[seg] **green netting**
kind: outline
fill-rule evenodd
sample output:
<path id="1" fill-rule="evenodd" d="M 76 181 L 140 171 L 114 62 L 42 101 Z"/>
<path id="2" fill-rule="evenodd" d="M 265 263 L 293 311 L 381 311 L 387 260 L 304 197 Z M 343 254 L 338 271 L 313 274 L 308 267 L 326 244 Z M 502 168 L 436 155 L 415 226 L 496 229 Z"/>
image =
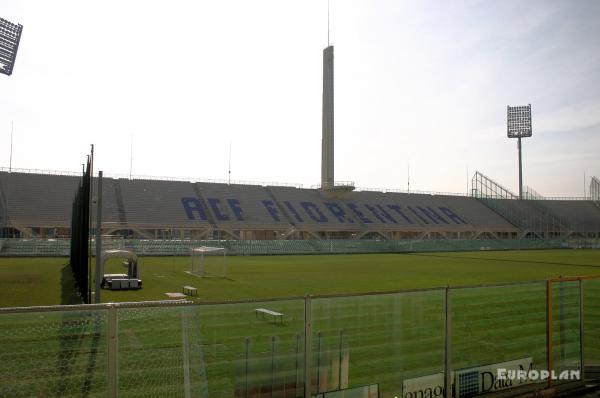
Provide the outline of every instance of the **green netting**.
<path id="1" fill-rule="evenodd" d="M 80 310 L 22 312 L 0 311 L 0 396 L 107 396 L 111 369 L 116 369 L 118 395 L 124 397 L 298 397 L 304 394 L 305 340 L 305 299 L 198 305 L 172 303 L 152 304 L 125 304 L 121 307 Z M 323 394 L 348 389 L 359 395 L 376 385 L 380 396 L 402 396 L 410 386 L 438 383 L 444 372 L 445 352 L 445 289 L 412 292 L 315 298 L 310 299 L 312 323 L 310 354 L 312 394 Z M 546 281 L 499 286 L 449 289 L 450 316 L 450 369 L 455 375 L 462 370 L 531 357 L 536 370 L 546 369 Z M 554 371 L 571 370 L 580 368 L 580 282 L 553 282 L 552 287 L 552 324 Z M 583 280 L 584 293 L 585 356 L 587 364 L 600 364 L 600 280 Z M 108 344 L 116 344 L 116 363 L 109 361 Z M 109 324 L 109 311 L 116 311 L 116 321 Z M 117 330 L 116 342 L 109 338 L 109 330 Z"/>
<path id="2" fill-rule="evenodd" d="M 267 301 L 237 304 L 227 304 L 196 307 L 200 321 L 202 344 L 208 382 L 208 390 L 210 397 L 298 396 L 303 394 L 304 320 L 304 300 L 283 300 L 281 301 Z M 271 311 L 282 315 L 272 315 L 258 310 Z"/>
<path id="3" fill-rule="evenodd" d="M 437 290 L 420 292 L 335 298 L 314 299 L 312 303 L 313 329 L 312 394 L 379 383 L 380 396 L 401 396 L 404 380 L 443 372 L 444 364 L 444 292 Z"/>
<path id="4" fill-rule="evenodd" d="M 533 359 L 533 369 L 547 369 L 546 358 L 546 282 L 536 282 L 492 287 L 450 289 L 451 313 L 451 347 L 452 369 L 456 371 L 462 369 L 475 368 L 529 358 Z M 477 385 L 482 386 L 482 380 L 478 381 Z M 489 387 L 489 381 L 485 388 Z"/>
<path id="5" fill-rule="evenodd" d="M 170 397 L 201 396 L 204 379 L 198 332 L 198 322 L 190 308 L 183 307 L 150 307 L 126 308 L 118 310 L 118 389 L 120 397 Z"/>
<path id="6" fill-rule="evenodd" d="M 600 365 L 600 279 L 591 279 L 582 281 L 584 301 L 584 343 L 585 365 Z"/>
<path id="7" fill-rule="evenodd" d="M 132 308 L 119 310 L 119 395 L 125 397 L 185 397 L 189 396 L 206 397 L 231 397 L 235 396 L 252 397 L 268 392 L 268 396 L 296 396 L 303 383 L 303 360 L 304 352 L 303 331 L 304 319 L 303 301 L 293 300 L 284 301 L 198 306 L 153 308 L 149 307 Z M 256 312 L 260 307 L 284 315 L 276 316 Z"/>
<path id="8" fill-rule="evenodd" d="M 106 310 L 85 311 L 31 312 L 26 313 L 4 314 L 0 315 L 0 397 L 49 397 L 53 396 L 68 397 L 106 397 L 107 352 L 106 343 Z"/>
<path id="9" fill-rule="evenodd" d="M 559 373 L 565 370 L 577 370 L 581 369 L 580 319 L 580 294 L 578 281 L 568 282 L 556 282 L 552 283 L 552 303 L 553 311 L 552 326 L 553 348 L 554 370 Z"/>

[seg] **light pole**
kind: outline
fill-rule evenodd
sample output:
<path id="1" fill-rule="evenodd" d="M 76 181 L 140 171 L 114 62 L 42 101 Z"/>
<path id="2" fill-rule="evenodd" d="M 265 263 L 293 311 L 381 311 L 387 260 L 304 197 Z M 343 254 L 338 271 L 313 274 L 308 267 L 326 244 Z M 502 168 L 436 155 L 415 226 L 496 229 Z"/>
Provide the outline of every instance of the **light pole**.
<path id="1" fill-rule="evenodd" d="M 526 106 L 507 107 L 507 132 L 508 138 L 518 138 L 519 172 L 519 199 L 523 199 L 522 165 L 521 138 L 532 137 L 531 107 L 531 103 Z"/>

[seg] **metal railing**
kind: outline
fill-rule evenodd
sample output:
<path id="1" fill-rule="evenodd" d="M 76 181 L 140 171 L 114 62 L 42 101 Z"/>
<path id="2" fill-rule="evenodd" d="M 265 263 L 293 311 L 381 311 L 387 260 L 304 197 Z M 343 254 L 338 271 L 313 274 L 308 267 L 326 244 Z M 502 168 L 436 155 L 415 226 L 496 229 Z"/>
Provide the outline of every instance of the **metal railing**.
<path id="1" fill-rule="evenodd" d="M 414 190 L 405 189 L 385 188 L 355 187 L 356 191 L 368 191 L 388 193 L 400 193 L 453 196 L 465 197 L 470 196 L 481 197 L 482 193 L 481 189 L 476 187 L 481 186 L 481 181 L 491 182 L 501 188 L 502 193 L 498 192 L 494 194 L 487 193 L 483 193 L 486 197 L 501 198 L 510 198 L 515 199 L 516 197 L 512 192 L 496 183 L 488 177 L 477 171 L 472 180 L 473 188 L 470 193 Z M 191 183 L 200 182 L 239 185 L 272 186 L 303 188 L 304 184 L 298 183 L 268 182 L 244 180 L 237 180 L 231 181 L 223 179 L 215 179 L 191 177 L 173 176 L 160 176 L 132 175 L 120 173 L 105 173 L 103 177 L 118 179 L 193 182 Z M 586 197 L 569 197 L 551 196 L 543 197 L 529 188 L 534 195 L 530 198 L 536 200 L 574 200 L 581 201 L 594 200 L 598 201 L 600 196 L 599 181 L 596 177 L 592 177 L 590 184 L 590 196 Z M 80 172 L 34 169 L 0 167 L 0 172 L 22 173 L 31 174 L 51 175 L 74 176 L 80 177 L 82 172 Z M 354 187 L 355 185 L 353 181 L 336 181 L 334 186 L 338 187 Z M 311 185 L 311 189 L 317 189 L 321 187 L 321 184 Z"/>
<path id="2" fill-rule="evenodd" d="M 389 193 L 401 193 L 412 194 L 429 195 L 452 196 L 467 197 L 472 195 L 465 193 L 434 191 L 413 190 L 394 188 L 380 188 L 360 187 L 356 187 L 356 191 L 376 192 Z"/>
<path id="3" fill-rule="evenodd" d="M 277 186 L 302 188 L 303 184 L 295 183 L 267 182 L 254 181 L 236 180 L 214 179 L 190 177 L 133 175 L 113 173 L 104 173 L 102 177 L 116 179 L 139 180 L 162 181 L 191 182 L 193 183 L 198 182 L 215 183 L 233 185 Z M 0 172 L 20 173 L 31 174 L 70 176 L 74 176 L 81 177 L 82 173 L 80 172 L 62 171 L 50 170 L 30 169 L 14 168 L 10 169 L 5 167 L 0 167 Z"/>
<path id="4" fill-rule="evenodd" d="M 460 396 L 504 390 L 515 394 L 552 387 L 561 388 L 581 385 L 587 371 L 600 365 L 600 330 L 596 326 L 600 318 L 600 279 L 577 277 L 481 286 L 453 287 L 346 295 L 330 295 L 251 301 L 196 303 L 189 301 L 152 302 L 0 309 L 0 395 L 17 397 L 24 396 L 87 395 L 117 397 L 139 396 L 232 397 L 285 396 L 292 397 L 333 396 L 346 390 L 376 384 L 380 396 L 421 396 L 418 391 L 459 392 Z M 519 366 L 530 372 L 527 380 L 492 384 L 487 378 L 503 367 L 513 371 Z M 546 370 L 578 376 L 575 380 L 535 379 Z M 268 309 L 282 317 L 282 321 L 270 318 L 256 309 Z M 469 383 L 475 375 L 478 383 Z"/>
<path id="5" fill-rule="evenodd" d="M 335 182 L 328 184 L 330 183 L 324 185 L 324 188 L 322 184 L 315 184 L 311 185 L 311 189 L 319 189 L 323 188 L 327 189 L 340 188 L 353 188 L 354 190 L 355 185 L 353 181 L 335 181 Z"/>
<path id="6" fill-rule="evenodd" d="M 185 239 L 181 240 L 157 239 L 103 239 L 103 249 L 129 249 L 142 256 L 189 255 L 191 248 L 203 246 L 224 247 L 229 255 L 256 255 L 334 253 L 394 253 L 417 252 L 463 251 L 541 249 L 579 247 L 600 247 L 600 237 L 587 239 L 567 238 L 529 239 L 419 239 L 385 240 L 352 239 L 294 240 L 201 240 Z M 65 256 L 69 254 L 70 243 L 69 239 L 29 239 L 7 238 L 0 240 L 0 257 Z M 94 251 L 95 243 L 92 239 L 91 247 Z"/>
<path id="7" fill-rule="evenodd" d="M 526 185 L 523 190 L 523 199 L 530 200 L 545 200 L 545 197 L 536 191 L 531 187 Z"/>

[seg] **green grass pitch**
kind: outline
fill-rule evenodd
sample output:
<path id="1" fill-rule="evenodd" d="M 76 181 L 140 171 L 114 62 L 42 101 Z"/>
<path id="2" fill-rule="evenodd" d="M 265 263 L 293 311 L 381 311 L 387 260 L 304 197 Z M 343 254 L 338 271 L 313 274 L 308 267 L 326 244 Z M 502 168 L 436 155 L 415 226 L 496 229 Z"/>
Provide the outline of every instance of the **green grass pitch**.
<path id="1" fill-rule="evenodd" d="M 102 291 L 102 302 L 117 302 L 167 299 L 166 292 L 180 292 L 185 284 L 198 287 L 198 301 L 244 300 L 283 297 L 300 297 L 305 295 L 334 294 L 387 291 L 434 287 L 487 284 L 544 279 L 550 277 L 582 275 L 600 275 L 600 251 L 588 250 L 554 250 L 530 251 L 458 252 L 454 253 L 338 255 L 227 257 L 228 278 L 201 278 L 187 274 L 190 264 L 190 257 L 140 257 L 139 264 L 144 289 L 136 291 Z M 13 306 L 72 304 L 77 302 L 67 258 L 0 258 L 0 305 L 4 307 Z M 126 272 L 118 265 L 109 263 L 106 272 Z"/>
<path id="2" fill-rule="evenodd" d="M 183 396 L 184 359 L 190 360 L 190 388 L 193 396 L 230 397 L 247 383 L 254 391 L 274 383 L 281 389 L 273 396 L 283 396 L 282 386 L 286 386 L 285 396 L 294 396 L 290 389 L 299 374 L 296 369 L 303 324 L 303 300 L 268 301 L 274 297 L 353 293 L 540 280 L 550 277 L 600 274 L 600 251 L 580 250 L 361 255 L 228 257 L 228 278 L 199 278 L 186 274 L 190 258 L 140 257 L 143 290 L 124 292 L 103 291 L 103 301 L 161 300 L 166 292 L 179 292 L 184 284 L 198 287 L 200 302 L 255 299 L 263 302 L 193 306 L 184 310 L 172 308 L 132 308 L 119 310 L 119 395 L 124 397 Z M 312 299 L 314 367 L 319 363 L 328 388 L 335 388 L 334 363 L 341 353 L 349 358 L 348 380 L 350 387 L 379 382 L 380 396 L 401 396 L 402 379 L 436 373 L 443 369 L 444 340 L 443 289 L 393 294 Z M 83 312 L 7 314 L 0 317 L 0 357 L 5 365 L 0 371 L 5 393 L 10 396 L 82 396 L 106 396 L 107 314 Z M 456 369 L 531 356 L 538 370 L 545 366 L 545 282 L 452 290 L 452 365 Z M 75 298 L 70 271 L 63 258 L 0 259 L 0 299 L 3 306 L 71 303 Z M 579 359 L 578 291 L 574 282 L 553 291 L 555 314 L 554 326 L 555 362 L 559 367 L 570 367 Z M 600 364 L 600 280 L 591 280 L 586 286 L 586 359 Z M 287 314 L 284 326 L 255 317 L 254 309 L 261 306 Z M 182 330 L 187 330 L 187 349 L 182 350 Z M 110 272 L 120 271 L 119 264 L 111 264 Z M 247 380 L 243 369 L 249 368 Z"/>

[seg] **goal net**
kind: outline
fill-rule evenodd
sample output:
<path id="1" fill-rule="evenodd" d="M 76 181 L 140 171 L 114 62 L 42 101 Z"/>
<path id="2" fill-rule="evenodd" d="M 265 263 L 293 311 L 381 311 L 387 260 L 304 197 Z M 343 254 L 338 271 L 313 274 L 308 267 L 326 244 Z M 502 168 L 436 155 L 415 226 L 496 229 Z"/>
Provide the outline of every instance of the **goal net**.
<path id="1" fill-rule="evenodd" d="M 202 277 L 227 277 L 227 265 L 226 252 L 225 248 L 201 246 L 203 247 L 196 247 L 191 249 L 191 264 L 190 273 Z"/>

